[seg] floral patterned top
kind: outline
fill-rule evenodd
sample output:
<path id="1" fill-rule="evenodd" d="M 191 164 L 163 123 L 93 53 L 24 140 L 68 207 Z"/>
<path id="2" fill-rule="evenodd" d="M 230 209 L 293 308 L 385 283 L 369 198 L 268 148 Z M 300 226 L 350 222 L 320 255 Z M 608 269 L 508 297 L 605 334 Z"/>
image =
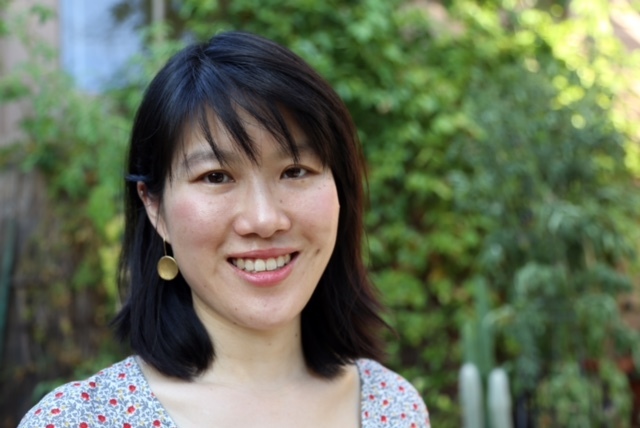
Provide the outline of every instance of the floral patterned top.
<path id="1" fill-rule="evenodd" d="M 59 387 L 47 395 L 25 415 L 18 428 L 51 428 L 70 427 L 77 428 L 108 427 L 121 428 L 154 427 L 177 428 L 168 413 L 152 391 L 134 357 L 132 356 L 101 371 L 84 381 L 72 382 Z M 361 414 L 362 428 L 430 428 L 429 416 L 424 402 L 413 386 L 402 377 L 372 360 L 362 359 L 356 362 L 360 376 L 361 390 Z"/>

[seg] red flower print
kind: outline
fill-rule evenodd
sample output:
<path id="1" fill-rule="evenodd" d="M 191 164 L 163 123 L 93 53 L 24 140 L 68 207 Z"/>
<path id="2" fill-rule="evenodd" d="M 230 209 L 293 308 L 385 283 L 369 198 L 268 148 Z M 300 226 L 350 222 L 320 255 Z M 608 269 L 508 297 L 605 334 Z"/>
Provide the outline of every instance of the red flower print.
<path id="1" fill-rule="evenodd" d="M 133 406 L 129 406 L 131 407 L 128 407 L 127 411 L 129 414 L 133 414 L 136 410 L 137 409 Z"/>
<path id="2" fill-rule="evenodd" d="M 89 386 L 92 388 L 96 388 L 96 383 L 92 381 L 90 383 L 89 381 Z"/>
<path id="3" fill-rule="evenodd" d="M 38 415 L 42 413 L 42 409 L 38 409 L 35 411 L 35 415 Z"/>
<path id="4" fill-rule="evenodd" d="M 405 379 L 375 364 L 366 361 L 362 363 L 358 362 L 363 378 L 361 396 L 363 401 L 361 414 L 362 420 L 367 422 L 362 426 L 369 424 L 378 427 L 417 428 L 423 426 L 415 417 L 424 418 L 422 413 L 423 407 L 422 400 Z M 365 371 L 370 371 L 369 378 L 365 377 Z M 366 364 L 363 368 L 362 364 Z"/>
<path id="5" fill-rule="evenodd" d="M 369 376 L 371 375 L 371 371 L 368 369 L 367 369 L 364 371 L 365 375 Z"/>
<path id="6" fill-rule="evenodd" d="M 123 379 L 127 376 L 126 375 L 125 373 L 121 373 L 118 375 L 118 379 Z"/>
<path id="7" fill-rule="evenodd" d="M 103 415 L 98 415 L 98 420 L 100 423 L 104 423 L 106 421 L 106 417 Z"/>
<path id="8" fill-rule="evenodd" d="M 55 408 L 51 410 L 51 412 L 53 415 L 57 415 L 61 413 L 61 410 L 59 408 Z"/>
<path id="9" fill-rule="evenodd" d="M 81 399 L 85 401 L 89 401 L 90 397 L 88 393 L 84 392 L 82 392 L 81 395 Z"/>
<path id="10" fill-rule="evenodd" d="M 109 402 L 112 406 L 116 406 L 118 403 L 117 399 L 114 398 L 109 401 Z"/>
<path id="11" fill-rule="evenodd" d="M 81 383 L 80 382 L 77 382 L 73 383 L 74 388 L 75 387 L 77 387 L 81 386 Z"/>
<path id="12" fill-rule="evenodd" d="M 51 424 L 49 424 L 45 426 L 47 427 L 45 428 L 55 428 L 55 425 Z"/>
<path id="13" fill-rule="evenodd" d="M 57 399 L 61 398 L 64 394 L 61 392 L 59 392 L 55 394 L 55 398 Z"/>
<path id="14" fill-rule="evenodd" d="M 88 428 L 89 426 L 86 422 L 82 422 L 81 424 L 80 422 L 79 428 Z"/>
<path id="15" fill-rule="evenodd" d="M 132 428 L 132 426 L 128 423 L 124 423 L 123 426 L 123 428 Z"/>
<path id="16" fill-rule="evenodd" d="M 153 423 L 154 428 L 155 427 L 159 427 L 161 426 L 161 422 L 159 420 L 155 420 Z"/>
<path id="17" fill-rule="evenodd" d="M 136 386 L 134 385 L 129 385 L 129 391 L 132 393 L 136 391 Z"/>

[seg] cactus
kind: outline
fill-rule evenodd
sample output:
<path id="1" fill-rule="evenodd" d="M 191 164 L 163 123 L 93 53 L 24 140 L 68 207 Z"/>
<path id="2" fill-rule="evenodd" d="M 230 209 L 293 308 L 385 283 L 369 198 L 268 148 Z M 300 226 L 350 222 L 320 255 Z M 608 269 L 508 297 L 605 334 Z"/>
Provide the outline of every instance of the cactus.
<path id="1" fill-rule="evenodd" d="M 475 291 L 476 311 L 475 316 L 464 324 L 462 334 L 465 362 L 461 368 L 459 378 L 459 391 L 462 410 L 463 428 L 512 428 L 513 424 L 511 411 L 512 403 L 507 373 L 504 369 L 495 367 L 494 352 L 494 318 L 491 314 L 487 286 L 484 280 L 480 279 L 475 282 Z M 487 385 L 487 400 L 483 396 L 483 384 Z"/>
<path id="2" fill-rule="evenodd" d="M 471 363 L 465 363 L 461 368 L 459 376 L 459 391 L 462 410 L 463 428 L 484 428 L 484 409 L 482 387 L 482 383 L 479 371 L 475 365 Z"/>
<path id="3" fill-rule="evenodd" d="M 491 428 L 512 428 L 513 424 L 511 411 L 512 403 L 507 374 L 503 368 L 495 368 L 489 373 L 487 392 L 487 398 L 486 403 L 483 397 L 482 379 L 479 371 L 474 363 L 465 363 L 461 368 L 459 376 L 459 390 L 462 412 L 463 428 L 483 428 L 487 426 Z"/>
<path id="4" fill-rule="evenodd" d="M 512 413 L 511 415 L 512 403 L 507 372 L 501 368 L 495 368 L 490 372 L 488 380 L 488 397 L 487 402 L 490 425 L 493 428 L 513 428 Z"/>
<path id="5" fill-rule="evenodd" d="M 482 279 L 475 280 L 475 298 L 476 312 L 474 317 L 466 322 L 463 327 L 463 342 L 465 362 L 469 362 L 475 364 L 483 378 L 487 378 L 489 371 L 493 369 L 495 365 L 493 354 L 494 350 L 494 335 L 492 319 L 490 315 L 490 308 L 487 283 Z"/>

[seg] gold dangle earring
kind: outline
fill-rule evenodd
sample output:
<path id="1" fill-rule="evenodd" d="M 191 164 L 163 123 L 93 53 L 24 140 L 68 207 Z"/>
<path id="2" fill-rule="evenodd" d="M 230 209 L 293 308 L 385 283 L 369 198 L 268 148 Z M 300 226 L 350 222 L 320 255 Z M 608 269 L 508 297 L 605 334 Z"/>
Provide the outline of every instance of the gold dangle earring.
<path id="1" fill-rule="evenodd" d="M 170 281 L 174 279 L 178 274 L 179 270 L 176 260 L 171 256 L 167 255 L 166 242 L 163 238 L 164 256 L 159 259 L 157 266 L 157 270 L 158 274 L 162 279 L 166 281 Z"/>

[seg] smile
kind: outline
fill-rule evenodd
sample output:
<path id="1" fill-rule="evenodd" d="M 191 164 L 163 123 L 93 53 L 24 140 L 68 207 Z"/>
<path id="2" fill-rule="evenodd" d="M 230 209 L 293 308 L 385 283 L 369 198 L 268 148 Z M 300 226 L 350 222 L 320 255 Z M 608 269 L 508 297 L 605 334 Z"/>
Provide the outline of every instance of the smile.
<path id="1" fill-rule="evenodd" d="M 273 271 L 281 268 L 287 265 L 292 259 L 292 254 L 287 254 L 276 258 L 258 259 L 253 259 L 233 258 L 229 260 L 233 265 L 240 269 L 250 273 L 255 273 L 267 271 Z"/>

